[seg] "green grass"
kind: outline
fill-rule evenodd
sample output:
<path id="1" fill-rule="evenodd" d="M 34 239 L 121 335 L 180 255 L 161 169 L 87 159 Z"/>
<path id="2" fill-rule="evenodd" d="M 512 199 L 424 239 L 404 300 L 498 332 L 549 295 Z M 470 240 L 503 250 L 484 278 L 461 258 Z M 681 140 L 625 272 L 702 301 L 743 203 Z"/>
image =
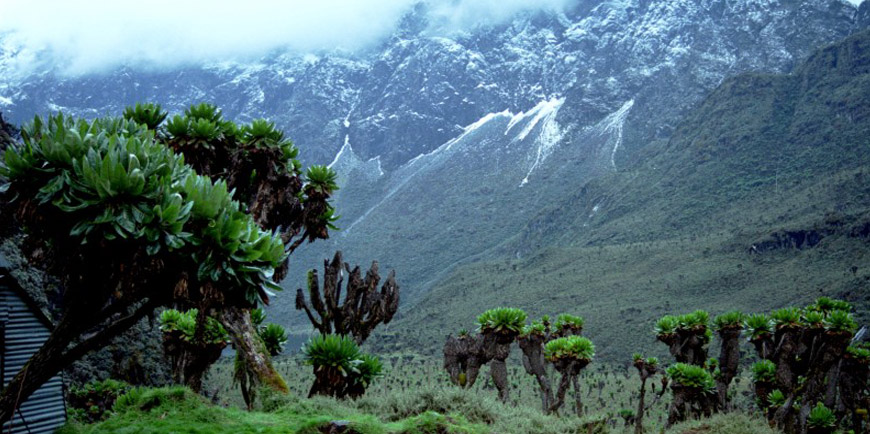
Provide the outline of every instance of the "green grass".
<path id="1" fill-rule="evenodd" d="M 117 433 L 315 433 L 322 427 L 334 421 L 345 421 L 358 433 L 520 433 L 524 434 L 601 433 L 632 433 L 631 427 L 624 427 L 617 410 L 593 413 L 581 419 L 568 412 L 560 417 L 543 415 L 539 409 L 526 405 L 504 405 L 496 400 L 494 393 L 483 395 L 481 391 L 435 386 L 422 386 L 410 389 L 394 389 L 388 393 L 373 394 L 354 401 L 340 401 L 326 397 L 299 399 L 295 393 L 285 396 L 265 394 L 256 411 L 248 412 L 233 406 L 216 405 L 182 387 L 144 389 L 108 419 L 93 425 L 71 423 L 60 430 L 60 434 Z M 714 433 L 770 433 L 762 420 L 737 413 L 677 426 L 667 432 L 680 433 L 699 427 L 709 427 L 697 432 Z M 616 390 L 622 382 L 618 374 L 599 375 L 586 378 L 609 384 L 606 389 Z M 657 409 L 645 422 L 648 432 L 659 432 L 662 413 Z M 590 390 L 589 400 L 594 400 L 596 391 Z M 608 397 L 607 401 L 616 401 L 620 397 Z"/>

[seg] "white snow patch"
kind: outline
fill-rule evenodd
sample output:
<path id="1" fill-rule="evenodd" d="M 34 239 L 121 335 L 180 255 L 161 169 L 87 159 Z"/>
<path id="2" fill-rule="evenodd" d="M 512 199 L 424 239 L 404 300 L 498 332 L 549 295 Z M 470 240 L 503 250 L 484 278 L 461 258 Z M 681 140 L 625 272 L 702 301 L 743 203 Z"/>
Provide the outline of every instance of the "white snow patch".
<path id="1" fill-rule="evenodd" d="M 542 120 L 543 122 L 540 132 L 535 141 L 536 146 L 534 160 L 526 175 L 519 185 L 521 187 L 528 183 L 531 175 L 552 153 L 556 145 L 562 138 L 562 131 L 555 119 L 558 112 L 565 100 L 564 98 L 547 100 L 540 103 L 528 113 L 522 117 L 526 117 L 534 113 L 534 116 L 525 128 L 516 136 L 512 142 L 523 141 Z M 509 124 L 506 132 L 520 120 L 514 121 L 517 117 L 516 115 L 512 120 L 513 124 Z"/>
<path id="2" fill-rule="evenodd" d="M 342 147 L 336 155 L 334 160 L 326 167 L 331 168 L 337 164 L 342 156 L 346 151 L 352 153 L 353 151 L 349 141 L 349 135 L 346 135 L 345 138 L 344 143 Z"/>
<path id="3" fill-rule="evenodd" d="M 623 128 L 625 120 L 630 110 L 634 104 L 634 99 L 632 99 L 623 104 L 621 108 L 615 112 L 609 115 L 599 124 L 598 128 L 601 133 L 614 134 L 616 137 L 611 153 L 611 166 L 616 169 L 615 156 L 622 143 L 623 137 Z"/>
<path id="4" fill-rule="evenodd" d="M 379 177 L 384 175 L 384 171 L 383 171 L 380 159 L 380 155 L 377 156 L 367 161 L 368 162 L 375 162 L 379 175 L 378 174 Z"/>
<path id="5" fill-rule="evenodd" d="M 13 104 L 13 103 L 12 99 L 8 98 L 9 97 L 0 96 L 0 106 L 8 106 Z"/>

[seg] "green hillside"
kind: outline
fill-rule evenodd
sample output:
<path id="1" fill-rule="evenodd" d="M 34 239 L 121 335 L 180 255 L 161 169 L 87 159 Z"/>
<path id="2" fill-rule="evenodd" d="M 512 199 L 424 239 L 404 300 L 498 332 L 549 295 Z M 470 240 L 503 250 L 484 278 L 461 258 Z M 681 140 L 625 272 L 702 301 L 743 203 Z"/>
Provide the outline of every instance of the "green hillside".
<path id="1" fill-rule="evenodd" d="M 735 308 L 758 312 L 793 303 L 805 303 L 823 293 L 856 302 L 858 319 L 867 323 L 870 304 L 870 238 L 870 33 L 864 32 L 815 52 L 790 75 L 743 75 L 725 81 L 689 114 L 668 143 L 650 151 L 642 163 L 586 184 L 574 196 L 541 211 L 537 219 L 475 264 L 460 267 L 385 330 L 380 350 L 438 353 L 447 333 L 473 326 L 475 315 L 489 307 L 503 305 L 522 307 L 534 315 L 570 312 L 587 318 L 588 335 L 597 343 L 601 358 L 624 362 L 636 350 L 658 349 L 651 331 L 654 320 L 664 314 L 704 308 L 716 313 Z"/>

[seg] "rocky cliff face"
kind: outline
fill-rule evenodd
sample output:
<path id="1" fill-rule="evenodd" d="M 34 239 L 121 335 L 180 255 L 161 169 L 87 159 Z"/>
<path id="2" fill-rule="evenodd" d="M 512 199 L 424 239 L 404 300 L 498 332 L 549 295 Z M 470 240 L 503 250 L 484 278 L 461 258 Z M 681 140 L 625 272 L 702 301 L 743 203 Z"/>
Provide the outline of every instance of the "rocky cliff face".
<path id="1" fill-rule="evenodd" d="M 376 49 L 358 53 L 280 54 L 249 64 L 228 63 L 163 72 L 142 72 L 127 68 L 104 75 L 71 78 L 52 73 L 0 81 L 0 107 L 18 123 L 37 113 L 64 110 L 88 116 L 119 112 L 123 106 L 138 101 L 157 101 L 174 112 L 202 99 L 219 104 L 228 116 L 243 120 L 265 116 L 277 121 L 299 145 L 307 162 L 332 163 L 345 181 L 337 199 L 343 230 L 330 239 L 297 254 L 292 272 L 297 276 L 339 246 L 354 263 L 378 258 L 383 266 L 396 268 L 409 300 L 447 273 L 455 264 L 494 255 L 494 248 L 515 237 L 545 207 L 574 196 L 587 180 L 625 168 L 643 159 L 669 139 L 683 116 L 726 77 L 747 71 L 787 72 L 817 46 L 836 41 L 868 24 L 868 3 L 857 7 L 840 0 L 659 0 L 580 1 L 566 11 L 526 13 L 507 23 L 456 34 L 439 31 L 431 21 L 424 2 L 408 13 L 392 37 Z M 292 309 L 291 297 L 285 297 L 287 310 Z"/>

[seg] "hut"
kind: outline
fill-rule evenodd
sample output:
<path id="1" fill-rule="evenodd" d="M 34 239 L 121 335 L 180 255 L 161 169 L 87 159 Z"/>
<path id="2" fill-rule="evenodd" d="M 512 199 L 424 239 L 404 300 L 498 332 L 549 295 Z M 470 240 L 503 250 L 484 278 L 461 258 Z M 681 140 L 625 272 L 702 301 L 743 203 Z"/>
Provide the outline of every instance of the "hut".
<path id="1" fill-rule="evenodd" d="M 10 264 L 0 252 L 0 375 L 4 388 L 48 338 L 53 326 L 35 302 L 18 283 L 10 273 Z M 20 403 L 12 419 L 2 425 L 2 433 L 51 433 L 66 422 L 66 412 L 62 380 L 60 376 L 56 376 L 42 386 L 26 400 Z"/>

